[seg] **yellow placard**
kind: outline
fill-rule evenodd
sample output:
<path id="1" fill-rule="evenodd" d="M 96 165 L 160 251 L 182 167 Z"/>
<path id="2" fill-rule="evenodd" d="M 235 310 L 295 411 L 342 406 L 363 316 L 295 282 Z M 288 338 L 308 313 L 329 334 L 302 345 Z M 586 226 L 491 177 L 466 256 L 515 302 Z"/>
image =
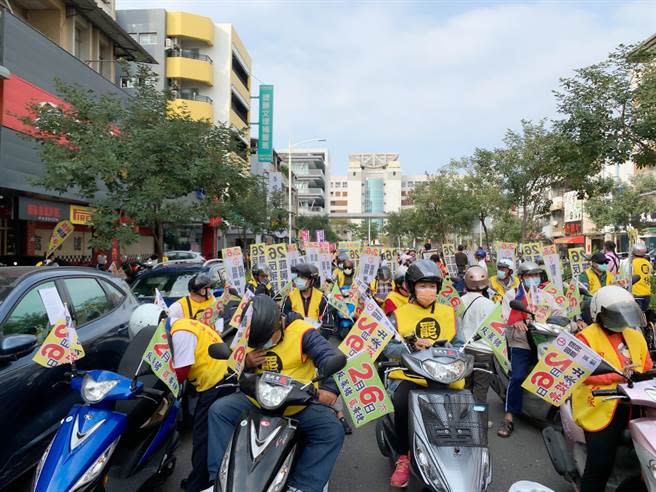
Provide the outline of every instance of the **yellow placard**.
<path id="1" fill-rule="evenodd" d="M 85 354 L 84 350 L 79 342 L 77 334 L 73 327 L 67 327 L 66 321 L 58 321 L 45 339 L 41 346 L 33 357 L 33 360 L 38 364 L 47 368 L 54 367 L 81 359 Z"/>

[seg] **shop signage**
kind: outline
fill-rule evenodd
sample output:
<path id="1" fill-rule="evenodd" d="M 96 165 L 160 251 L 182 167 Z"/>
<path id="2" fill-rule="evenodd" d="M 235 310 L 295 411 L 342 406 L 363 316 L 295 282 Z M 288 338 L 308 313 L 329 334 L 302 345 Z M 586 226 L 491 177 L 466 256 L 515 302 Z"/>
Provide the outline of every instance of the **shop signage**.
<path id="1" fill-rule="evenodd" d="M 75 225 L 86 225 L 90 223 L 91 219 L 94 209 L 90 207 L 86 207 L 77 205 L 70 205 L 70 222 Z"/>
<path id="2" fill-rule="evenodd" d="M 272 132 L 273 122 L 273 85 L 260 85 L 259 108 L 259 125 L 258 146 L 257 153 L 259 162 L 272 162 L 273 154 L 273 136 Z"/>
<path id="3" fill-rule="evenodd" d="M 21 220 L 28 220 L 44 222 L 52 222 L 56 223 L 69 217 L 69 205 L 60 203 L 30 198 L 19 196 L 18 218 Z"/>

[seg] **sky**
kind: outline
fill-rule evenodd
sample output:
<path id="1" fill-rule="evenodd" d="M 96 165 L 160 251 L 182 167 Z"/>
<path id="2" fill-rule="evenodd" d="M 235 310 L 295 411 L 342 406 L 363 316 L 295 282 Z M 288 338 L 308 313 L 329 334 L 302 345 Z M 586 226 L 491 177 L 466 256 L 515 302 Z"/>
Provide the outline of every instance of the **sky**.
<path id="1" fill-rule="evenodd" d="M 211 17 L 217 22 L 233 23 L 253 59 L 253 96 L 259 84 L 274 84 L 274 146 L 285 150 L 289 142 L 325 137 L 326 143 L 307 145 L 328 147 L 333 175 L 345 174 L 349 153 L 370 152 L 399 152 L 403 174 L 433 173 L 453 159 L 469 155 L 478 147 L 491 148 L 501 145 L 506 129 L 518 129 L 521 119 L 557 118 L 556 104 L 552 91 L 558 88 L 559 77 L 571 76 L 574 69 L 599 62 L 619 44 L 639 43 L 656 32 L 656 0 L 628 1 L 594 0 L 497 1 L 305 0 L 117 0 L 117 9 L 158 8 L 191 12 Z M 257 121 L 257 101 L 253 101 L 252 121 Z"/>

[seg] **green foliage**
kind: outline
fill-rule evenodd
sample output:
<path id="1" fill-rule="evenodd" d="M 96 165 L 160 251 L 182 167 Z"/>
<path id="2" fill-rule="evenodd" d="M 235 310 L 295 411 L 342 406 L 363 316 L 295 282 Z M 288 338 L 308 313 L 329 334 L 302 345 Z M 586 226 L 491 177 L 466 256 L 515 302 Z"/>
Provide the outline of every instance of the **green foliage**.
<path id="1" fill-rule="evenodd" d="M 411 244 L 415 238 L 420 237 L 422 234 L 419 218 L 419 211 L 415 209 L 403 209 L 398 212 L 393 212 L 388 215 L 384 228 L 384 232 L 387 237 L 387 241 L 390 246 L 396 246 L 399 244 Z"/>
<path id="2" fill-rule="evenodd" d="M 97 209 L 92 220 L 95 232 L 93 246 L 108 247 L 115 236 L 125 243 L 136 240 L 133 225 L 150 226 L 154 232 L 157 252 L 162 253 L 164 224 L 184 224 L 219 215 L 228 219 L 231 206 L 240 199 L 243 191 L 253 186 L 252 180 L 244 172 L 244 162 L 238 155 L 244 149 L 239 136 L 232 128 L 192 120 L 188 112 L 174 113 L 168 110 L 168 94 L 159 91 L 153 86 L 154 78 L 151 70 L 141 67 L 137 77 L 143 82 L 132 97 L 122 100 L 114 95 L 99 95 L 77 86 L 57 82 L 58 95 L 67 103 L 67 107 L 33 106 L 32 116 L 24 120 L 39 133 L 39 148 L 44 167 L 44 175 L 35 182 L 55 192 L 75 192 Z"/>

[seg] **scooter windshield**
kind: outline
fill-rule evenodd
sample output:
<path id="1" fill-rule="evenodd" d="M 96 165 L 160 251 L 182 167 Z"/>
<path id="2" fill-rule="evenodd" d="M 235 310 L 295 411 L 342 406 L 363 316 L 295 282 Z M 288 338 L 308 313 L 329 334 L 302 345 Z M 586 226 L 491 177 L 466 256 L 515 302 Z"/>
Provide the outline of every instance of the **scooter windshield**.
<path id="1" fill-rule="evenodd" d="M 614 331 L 620 331 L 625 328 L 639 328 L 647 323 L 644 314 L 636 302 L 623 302 L 613 304 L 607 307 L 602 307 L 599 316 L 601 322 L 606 329 Z"/>

